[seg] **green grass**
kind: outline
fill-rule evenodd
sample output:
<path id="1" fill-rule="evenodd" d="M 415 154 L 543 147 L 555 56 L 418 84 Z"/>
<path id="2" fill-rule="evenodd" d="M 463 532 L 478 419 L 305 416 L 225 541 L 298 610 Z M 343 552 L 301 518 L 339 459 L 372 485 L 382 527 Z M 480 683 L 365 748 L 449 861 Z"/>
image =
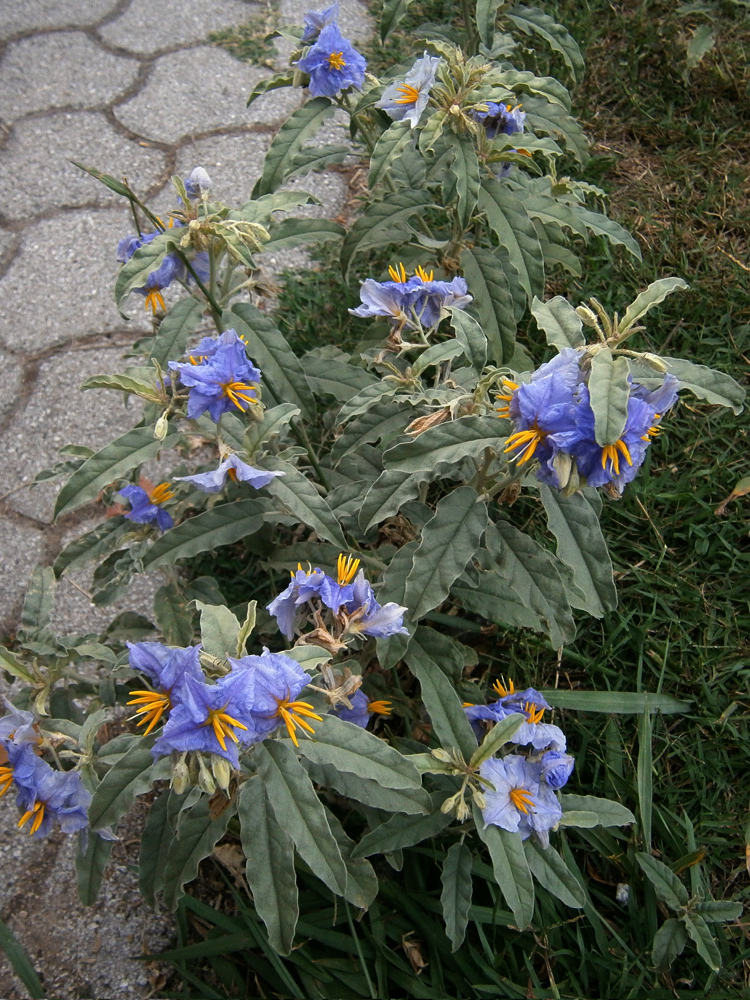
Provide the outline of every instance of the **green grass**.
<path id="1" fill-rule="evenodd" d="M 278 3 L 273 0 L 267 1 L 262 12 L 254 15 L 241 25 L 211 33 L 208 37 L 209 42 L 224 49 L 238 59 L 274 69 L 276 53 L 273 40 L 266 37 L 277 27 L 277 15 Z"/>

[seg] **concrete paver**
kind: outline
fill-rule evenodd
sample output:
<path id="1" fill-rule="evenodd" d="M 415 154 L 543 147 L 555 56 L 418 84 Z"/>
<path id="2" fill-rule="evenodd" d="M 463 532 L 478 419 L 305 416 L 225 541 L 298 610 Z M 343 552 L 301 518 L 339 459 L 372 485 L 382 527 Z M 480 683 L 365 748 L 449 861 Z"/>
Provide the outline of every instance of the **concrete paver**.
<path id="1" fill-rule="evenodd" d="M 83 3 L 79 0 L 23 0 L 23 2 L 9 2 L 0 5 L 0 39 L 8 38 L 23 31 L 72 27 L 84 27 L 97 24 L 117 7 L 118 0 L 87 0 Z"/>
<path id="2" fill-rule="evenodd" d="M 0 65 L 0 118 L 10 124 L 27 113 L 62 108 L 91 108 L 103 106 L 128 89 L 135 81 L 140 68 L 139 61 L 106 52 L 82 32 L 61 32 L 53 34 L 33 36 L 10 44 Z"/>
<path id="3" fill-rule="evenodd" d="M 148 80 L 139 94 L 115 108 L 115 115 L 126 127 L 147 138 L 167 143 L 174 143 L 183 138 L 230 126 L 244 126 L 252 122 L 266 124 L 281 123 L 300 101 L 300 92 L 287 89 L 262 97 L 247 109 L 246 104 L 247 97 L 255 84 L 270 75 L 269 71 L 238 62 L 226 51 L 214 47 L 202 46 L 161 56 L 154 65 Z"/>
<path id="4" fill-rule="evenodd" d="M 149 55 L 181 45 L 204 41 L 211 32 L 243 23 L 261 10 L 260 5 L 248 3 L 243 0 L 211 0 L 210 4 L 202 0 L 181 0 L 179 5 L 156 3 L 151 0 L 132 0 L 127 10 L 100 29 L 99 34 L 106 42 L 139 55 Z"/>
<path id="5" fill-rule="evenodd" d="M 119 266 L 116 260 L 117 242 L 133 228 L 132 216 L 126 208 L 72 211 L 53 219 L 33 223 L 24 231 L 17 255 L 0 281 L 0 296 L 4 304 L 0 327 L 0 343 L 33 352 L 42 351 L 94 332 L 109 332 L 127 326 L 117 312 L 111 293 Z M 133 332 L 150 329 L 140 296 L 133 295 L 126 305 Z M 94 191 L 100 185 L 92 178 L 90 182 Z"/>
<path id="6" fill-rule="evenodd" d="M 28 118 L 17 123 L 0 159 L 0 188 L 3 192 L 3 211 L 9 220 L 23 220 L 61 208 L 76 208 L 82 205 L 123 205 L 123 199 L 72 164 L 73 160 L 119 177 L 126 176 L 136 191 L 145 192 L 165 176 L 167 160 L 165 152 L 127 138 L 117 132 L 100 112 L 59 112 L 42 118 Z"/>
<path id="7" fill-rule="evenodd" d="M 201 165 L 207 170 L 212 181 L 211 197 L 232 206 L 238 206 L 250 198 L 252 187 L 262 171 L 263 160 L 272 136 L 261 133 L 246 133 L 234 136 L 216 136 L 184 145 L 179 152 L 177 162 L 177 172 L 183 176 L 196 166 Z"/>
<path id="8" fill-rule="evenodd" d="M 10 412 L 20 393 L 23 375 L 23 368 L 19 360 L 0 347 L 0 369 L 2 373 L 2 379 L 0 379 L 0 421 Z M 0 485 L 0 496 L 6 491 L 6 487 Z"/>
<path id="9" fill-rule="evenodd" d="M 45 542 L 42 532 L 29 525 L 0 516 L 0 630 L 9 629 L 15 624 L 14 617 L 20 609 L 20 604 L 25 592 L 27 579 L 34 567 L 43 555 Z M 7 490 L 4 477 L 0 477 L 4 494 Z"/>

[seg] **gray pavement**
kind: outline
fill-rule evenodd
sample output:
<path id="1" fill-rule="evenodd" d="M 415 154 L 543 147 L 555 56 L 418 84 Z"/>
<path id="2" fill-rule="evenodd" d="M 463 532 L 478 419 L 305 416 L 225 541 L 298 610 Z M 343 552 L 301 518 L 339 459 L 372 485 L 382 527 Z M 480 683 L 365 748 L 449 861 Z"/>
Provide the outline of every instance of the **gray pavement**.
<path id="1" fill-rule="evenodd" d="M 133 228 L 129 211 L 110 191 L 69 164 L 71 159 L 123 176 L 162 211 L 173 202 L 169 177 L 202 164 L 211 174 L 216 196 L 231 203 L 248 197 L 275 129 L 301 100 L 300 91 L 276 90 L 246 108 L 247 92 L 271 70 L 240 62 L 207 42 L 208 33 L 251 20 L 267 8 L 247 0 L 5 0 L 0 7 L 0 380 L 0 637 L 16 627 L 28 575 L 38 562 L 49 564 L 65 542 L 93 526 L 101 513 L 91 505 L 52 524 L 52 508 L 60 482 L 29 487 L 37 472 L 56 461 L 58 448 L 69 442 L 99 448 L 133 422 L 135 409 L 103 390 L 78 393 L 78 384 L 88 375 L 125 368 L 124 350 L 150 327 L 146 314 L 135 302 L 128 323 L 119 314 L 112 299 L 117 241 Z M 53 997 L 141 998 L 149 995 L 160 974 L 129 957 L 164 946 L 170 929 L 166 916 L 153 915 L 139 900 L 131 865 L 137 846 L 137 816 L 131 841 L 118 845 L 106 877 L 104 898 L 89 911 L 75 901 L 72 842 L 58 835 L 37 843 L 17 832 L 11 797 L 0 803 L 0 916 L 24 944 Z M 93 608 L 87 596 L 88 576 L 82 571 L 60 581 L 54 625 L 62 631 L 99 630 L 118 610 L 147 610 L 158 579 L 140 578 L 126 597 L 108 609 Z M 313 189 L 324 206 L 306 211 L 335 216 L 348 194 L 342 175 L 332 172 L 314 178 Z M 365 9 L 359 0 L 342 0 L 340 25 L 355 42 L 370 31 Z M 326 4 L 281 0 L 276 15 L 279 23 L 301 23 L 306 9 Z M 27 996 L 0 953 L 0 997 Z M 305 263 L 304 253 L 293 250 L 283 258 L 267 260 L 269 270 Z M 280 60 L 289 47 L 278 42 Z"/>

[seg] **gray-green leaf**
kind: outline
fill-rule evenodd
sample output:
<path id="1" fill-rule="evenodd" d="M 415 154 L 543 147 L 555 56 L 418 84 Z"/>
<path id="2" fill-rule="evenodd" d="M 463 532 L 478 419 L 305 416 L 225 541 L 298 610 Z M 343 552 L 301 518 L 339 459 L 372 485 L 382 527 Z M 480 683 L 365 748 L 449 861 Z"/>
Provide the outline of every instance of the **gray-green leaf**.
<path id="1" fill-rule="evenodd" d="M 595 439 L 601 447 L 614 445 L 621 437 L 627 420 L 630 393 L 628 360 L 623 357 L 614 358 L 608 347 L 596 352 L 592 360 L 589 384 L 590 404 L 595 416 Z M 624 456 L 619 456 L 621 461 L 625 461 Z"/>
<path id="2" fill-rule="evenodd" d="M 442 910 L 446 928 L 446 933 L 452 944 L 452 952 L 456 951 L 464 940 L 472 897 L 472 881 L 471 877 L 472 853 L 464 843 L 456 843 L 451 846 L 447 853 L 443 864 L 441 878 L 442 885 L 441 900 Z"/>

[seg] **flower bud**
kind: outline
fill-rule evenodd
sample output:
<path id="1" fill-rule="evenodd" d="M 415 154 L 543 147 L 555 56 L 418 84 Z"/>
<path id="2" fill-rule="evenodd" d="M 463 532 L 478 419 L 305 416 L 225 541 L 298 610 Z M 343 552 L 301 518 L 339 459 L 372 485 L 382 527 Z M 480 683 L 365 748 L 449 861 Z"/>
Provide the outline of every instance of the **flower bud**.
<path id="1" fill-rule="evenodd" d="M 231 768 L 228 761 L 224 758 L 215 754 L 211 754 L 211 769 L 214 777 L 219 788 L 224 791 L 228 791 L 231 775 Z"/>
<path id="2" fill-rule="evenodd" d="M 598 319 L 594 312 L 585 305 L 580 305 L 575 310 L 575 311 L 584 324 L 589 327 L 596 328 L 598 327 Z"/>
<path id="3" fill-rule="evenodd" d="M 205 169 L 199 166 L 193 169 L 193 170 L 185 182 L 185 188 L 188 195 L 191 198 L 206 194 L 211 188 L 211 181 L 209 176 Z"/>
<path id="4" fill-rule="evenodd" d="M 452 763 L 452 759 L 449 753 L 441 748 L 435 748 L 431 750 L 431 755 L 438 760 L 444 763 Z"/>
<path id="5" fill-rule="evenodd" d="M 185 792 L 190 781 L 189 769 L 186 760 L 187 753 L 182 753 L 179 758 L 175 761 L 172 767 L 170 782 L 171 787 L 179 796 Z"/>
<path id="6" fill-rule="evenodd" d="M 199 767 L 199 775 L 198 784 L 208 795 L 213 795 L 216 790 L 216 782 L 211 772 L 208 768 L 205 760 L 202 755 L 198 755 Z"/>
<path id="7" fill-rule="evenodd" d="M 155 425 L 154 432 L 154 437 L 156 440 L 163 441 L 166 436 L 168 429 L 168 421 L 165 410 L 165 413 L 160 416 Z"/>
<path id="8" fill-rule="evenodd" d="M 657 371 L 661 373 L 666 373 L 668 370 L 668 365 L 663 359 L 658 356 L 651 353 L 645 353 L 641 355 L 641 359 Z"/>
<path id="9" fill-rule="evenodd" d="M 446 815 L 454 811 L 457 807 L 459 802 L 463 801 L 463 791 L 459 791 L 458 793 L 448 798 L 441 804 L 440 811 Z"/>

